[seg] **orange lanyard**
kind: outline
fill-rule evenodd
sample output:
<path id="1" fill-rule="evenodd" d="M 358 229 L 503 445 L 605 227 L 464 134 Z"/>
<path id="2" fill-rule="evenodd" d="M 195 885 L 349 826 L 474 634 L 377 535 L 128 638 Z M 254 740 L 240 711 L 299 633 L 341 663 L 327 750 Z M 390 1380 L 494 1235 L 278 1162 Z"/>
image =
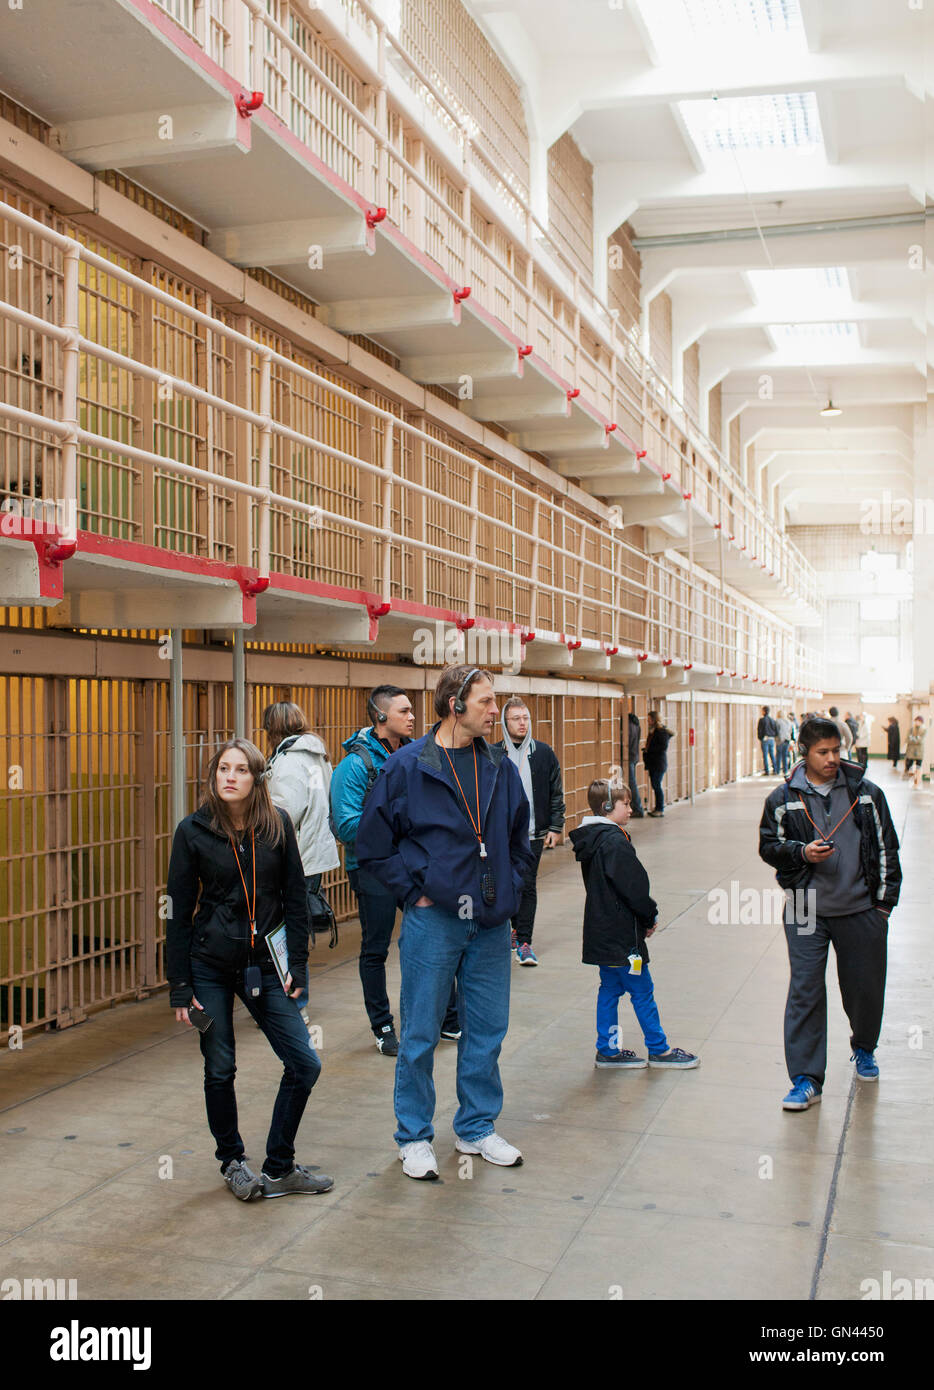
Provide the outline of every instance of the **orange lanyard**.
<path id="1" fill-rule="evenodd" d="M 479 782 L 477 768 L 476 746 L 472 744 L 474 757 L 477 818 L 475 822 L 452 761 L 448 751 L 442 742 L 441 746 L 445 753 L 464 803 L 470 822 L 478 840 L 481 858 L 487 857 L 480 824 L 479 791 Z"/>
<path id="2" fill-rule="evenodd" d="M 817 825 L 812 818 L 803 799 L 802 800 L 802 808 L 807 818 L 817 832 L 819 838 L 825 841 L 831 837 L 852 811 L 856 803 L 855 801 L 851 803 L 846 813 L 828 833 L 822 833 Z"/>
<path id="3" fill-rule="evenodd" d="M 231 844 L 242 883 L 250 921 L 251 945 L 252 951 L 255 940 L 255 926 L 256 916 L 255 912 L 256 898 L 256 869 L 255 846 L 255 832 L 251 830 L 253 899 L 251 904 L 236 847 L 231 837 Z"/>

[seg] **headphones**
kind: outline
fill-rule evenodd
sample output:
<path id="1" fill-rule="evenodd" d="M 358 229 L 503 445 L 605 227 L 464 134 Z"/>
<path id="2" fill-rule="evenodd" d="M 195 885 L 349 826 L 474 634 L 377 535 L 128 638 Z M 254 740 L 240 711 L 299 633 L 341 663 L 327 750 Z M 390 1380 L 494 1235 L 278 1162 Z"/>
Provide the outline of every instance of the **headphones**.
<path id="1" fill-rule="evenodd" d="M 373 699 L 372 694 L 367 697 L 367 710 L 372 722 L 380 724 L 385 724 L 388 718 L 387 714 L 378 707 Z"/>
<path id="2" fill-rule="evenodd" d="M 461 685 L 459 690 L 454 700 L 454 712 L 459 715 L 466 712 L 466 704 L 464 698 L 465 691 L 473 678 L 480 673 L 480 668 L 471 668 Z"/>

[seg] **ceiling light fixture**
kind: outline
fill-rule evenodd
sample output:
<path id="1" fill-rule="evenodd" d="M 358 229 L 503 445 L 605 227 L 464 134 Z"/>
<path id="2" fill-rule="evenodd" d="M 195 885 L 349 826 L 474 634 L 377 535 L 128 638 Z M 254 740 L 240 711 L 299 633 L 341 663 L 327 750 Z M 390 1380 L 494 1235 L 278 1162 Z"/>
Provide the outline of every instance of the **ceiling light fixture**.
<path id="1" fill-rule="evenodd" d="M 820 415 L 826 418 L 838 416 L 842 414 L 842 409 L 834 405 L 832 399 L 828 399 L 827 405 L 820 411 Z"/>

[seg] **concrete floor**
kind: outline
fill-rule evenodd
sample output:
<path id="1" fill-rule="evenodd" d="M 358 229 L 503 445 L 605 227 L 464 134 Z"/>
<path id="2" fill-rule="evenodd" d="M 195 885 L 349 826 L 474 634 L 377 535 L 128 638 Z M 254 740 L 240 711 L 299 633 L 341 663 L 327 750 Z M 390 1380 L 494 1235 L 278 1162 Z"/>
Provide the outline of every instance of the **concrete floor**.
<path id="1" fill-rule="evenodd" d="M 347 924 L 335 953 L 318 946 L 312 978 L 312 1014 L 323 1033 L 323 1071 L 299 1133 L 298 1158 L 335 1176 L 335 1189 L 322 1197 L 241 1204 L 221 1184 L 205 1119 L 196 1036 L 173 1022 L 164 996 L 109 1011 L 68 1032 L 27 1038 L 23 1051 L 0 1055 L 0 1159 L 8 1176 L 0 1197 L 0 1277 L 76 1278 L 79 1298 L 200 1299 L 861 1299 L 864 1280 L 934 1278 L 934 1049 L 929 932 L 934 794 L 910 788 L 876 760 L 870 773 L 886 789 L 901 839 L 906 884 L 891 926 L 889 976 L 878 1085 L 856 1083 L 833 967 L 829 973 L 829 1070 L 822 1104 L 800 1115 L 779 1108 L 787 1084 L 781 1042 L 788 959 L 780 925 L 709 925 L 708 890 L 775 886 L 771 872 L 757 857 L 757 826 L 768 779 L 732 786 L 633 826 L 634 840 L 649 870 L 665 927 L 652 941 L 652 967 L 662 1018 L 671 1043 L 702 1054 L 698 1071 L 615 1074 L 593 1069 L 596 969 L 580 965 L 581 881 L 568 845 L 544 857 L 535 944 L 542 962 L 536 970 L 514 967 L 511 1023 L 502 1054 L 506 1106 L 497 1128 L 526 1155 L 523 1167 L 501 1170 L 474 1159 L 472 1177 L 462 1177 L 453 1145 L 455 1046 L 440 1045 L 436 1061 L 438 1184 L 405 1179 L 393 1144 L 392 1061 L 377 1054 L 366 1023 L 356 966 L 357 927 Z M 237 1017 L 241 1131 L 258 1170 L 279 1064 L 242 1009 Z M 627 1004 L 621 1013 L 624 1046 L 642 1046 Z M 389 993 L 398 998 L 398 953 L 392 947 Z"/>

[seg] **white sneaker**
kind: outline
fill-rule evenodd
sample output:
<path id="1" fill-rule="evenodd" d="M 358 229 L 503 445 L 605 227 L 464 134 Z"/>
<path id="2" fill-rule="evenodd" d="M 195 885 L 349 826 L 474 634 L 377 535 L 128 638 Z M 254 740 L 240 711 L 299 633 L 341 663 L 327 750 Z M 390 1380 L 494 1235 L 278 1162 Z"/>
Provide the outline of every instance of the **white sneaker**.
<path id="1" fill-rule="evenodd" d="M 500 1166 L 517 1166 L 522 1164 L 523 1160 L 521 1152 L 494 1132 L 473 1143 L 456 1136 L 455 1147 L 459 1152 L 470 1154 L 479 1154 L 487 1161 Z"/>
<path id="2" fill-rule="evenodd" d="M 439 1177 L 436 1157 L 431 1143 L 427 1141 L 417 1141 L 400 1146 L 399 1157 L 403 1164 L 403 1173 L 412 1178 L 422 1180 L 433 1180 Z"/>

